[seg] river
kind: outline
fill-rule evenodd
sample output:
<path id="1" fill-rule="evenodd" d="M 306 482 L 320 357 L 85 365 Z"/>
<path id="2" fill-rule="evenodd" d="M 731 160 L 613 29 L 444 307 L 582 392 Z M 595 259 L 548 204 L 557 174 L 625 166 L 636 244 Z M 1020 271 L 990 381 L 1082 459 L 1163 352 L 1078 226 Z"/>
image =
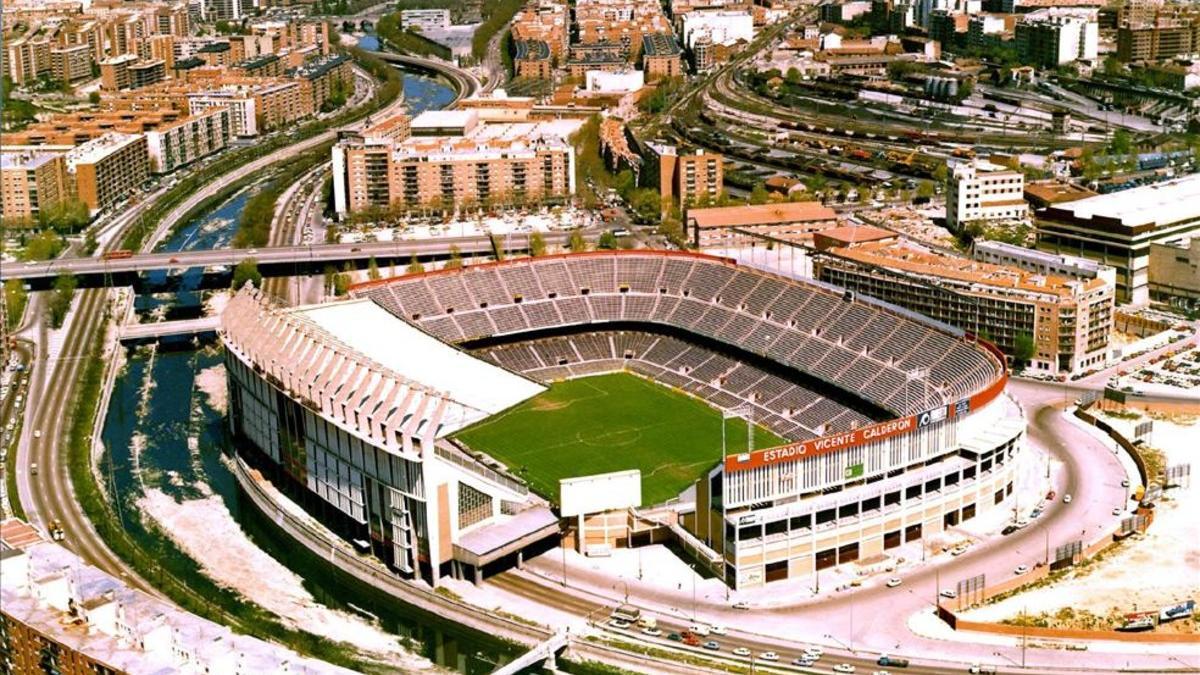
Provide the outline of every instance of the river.
<path id="1" fill-rule="evenodd" d="M 241 496 L 227 467 L 229 444 L 224 425 L 224 379 L 220 347 L 168 339 L 154 345 L 126 349 L 124 366 L 116 378 L 102 434 L 106 451 L 99 466 L 127 530 L 146 550 L 161 551 L 174 545 L 197 561 L 210 579 L 227 586 L 261 588 L 260 593 L 247 599 L 271 611 L 294 627 L 335 639 L 351 640 L 373 659 L 395 669 L 418 669 L 430 664 L 465 673 L 485 673 L 512 656 L 512 647 L 415 611 L 336 575 L 323 564 L 300 555 L 251 509 L 244 509 Z M 262 183 L 249 186 L 181 228 L 158 248 L 163 252 L 229 247 L 244 204 L 262 187 Z M 220 293 L 198 289 L 200 269 L 186 271 L 167 292 L 138 294 L 134 306 L 142 321 L 200 316 L 205 303 L 220 302 Z M 423 74 L 405 73 L 404 90 L 411 114 L 446 106 L 455 94 L 445 83 Z M 166 272 L 149 274 L 144 287 L 162 290 L 167 281 Z"/>

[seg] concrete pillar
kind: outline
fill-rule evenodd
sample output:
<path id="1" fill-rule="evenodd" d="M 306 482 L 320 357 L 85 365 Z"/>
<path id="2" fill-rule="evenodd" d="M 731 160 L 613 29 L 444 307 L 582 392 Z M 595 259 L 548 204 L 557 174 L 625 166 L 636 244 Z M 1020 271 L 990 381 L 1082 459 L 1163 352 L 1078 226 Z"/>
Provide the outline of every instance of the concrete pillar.
<path id="1" fill-rule="evenodd" d="M 517 554 L 516 565 L 517 570 L 523 569 L 523 562 L 524 564 L 523 555 L 523 550 L 518 550 Z"/>
<path id="2" fill-rule="evenodd" d="M 477 587 L 481 585 L 482 577 L 482 570 L 479 566 L 472 565 L 472 580 L 475 586 Z"/>

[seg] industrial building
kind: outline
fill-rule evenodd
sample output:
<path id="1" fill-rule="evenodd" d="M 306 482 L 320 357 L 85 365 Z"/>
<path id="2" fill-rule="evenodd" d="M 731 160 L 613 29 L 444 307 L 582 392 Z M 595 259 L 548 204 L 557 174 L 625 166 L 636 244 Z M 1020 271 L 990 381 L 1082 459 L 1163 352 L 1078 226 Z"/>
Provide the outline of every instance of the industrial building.
<path id="1" fill-rule="evenodd" d="M 1023 196 L 1024 184 L 1024 173 L 981 159 L 973 159 L 953 166 L 947 185 L 946 210 L 947 226 L 952 230 L 957 230 L 972 222 L 1001 221 L 1018 221 L 1026 219 L 1029 210 Z"/>
<path id="2" fill-rule="evenodd" d="M 1200 234 L 1200 173 L 1164 182 L 1050 206 L 1036 212 L 1037 249 L 1087 258 L 1116 268 L 1116 297 L 1118 302 L 1142 305 L 1150 301 L 1149 257 L 1151 245 Z"/>

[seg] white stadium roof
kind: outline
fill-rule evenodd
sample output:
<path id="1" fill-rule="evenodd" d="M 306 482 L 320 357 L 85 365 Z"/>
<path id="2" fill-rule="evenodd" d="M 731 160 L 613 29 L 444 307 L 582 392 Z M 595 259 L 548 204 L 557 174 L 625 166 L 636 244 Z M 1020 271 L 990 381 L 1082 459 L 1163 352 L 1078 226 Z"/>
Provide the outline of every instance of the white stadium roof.
<path id="1" fill-rule="evenodd" d="M 390 313 L 369 299 L 364 299 L 302 308 L 296 311 L 349 347 L 403 377 L 446 395 L 450 400 L 491 415 L 500 412 L 543 391 L 543 386 L 465 353 L 433 337 Z M 446 429 L 443 433 L 451 433 L 457 429 Z M 477 420 L 470 419 L 458 428 Z"/>

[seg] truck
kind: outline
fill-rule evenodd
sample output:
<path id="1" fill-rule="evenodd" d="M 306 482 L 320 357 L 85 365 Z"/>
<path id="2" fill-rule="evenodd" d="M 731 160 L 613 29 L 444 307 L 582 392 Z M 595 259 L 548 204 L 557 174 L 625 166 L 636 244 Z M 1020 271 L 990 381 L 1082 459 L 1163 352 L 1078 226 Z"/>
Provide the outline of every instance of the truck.
<path id="1" fill-rule="evenodd" d="M 123 249 L 119 249 L 104 253 L 102 257 L 103 260 L 116 260 L 129 258 L 133 256 L 133 252 L 131 250 Z"/>
<path id="2" fill-rule="evenodd" d="M 623 604 L 613 610 L 610 616 L 610 619 L 624 621 L 631 623 L 638 623 L 641 617 L 641 610 L 633 605 Z"/>
<path id="3" fill-rule="evenodd" d="M 647 630 L 653 630 L 657 628 L 657 621 L 655 617 L 647 614 L 644 614 L 637 620 L 636 625 L 640 628 Z"/>
<path id="4" fill-rule="evenodd" d="M 905 668 L 909 666 L 909 660 L 898 657 L 892 657 L 884 653 L 877 661 L 878 666 L 888 667 Z"/>

